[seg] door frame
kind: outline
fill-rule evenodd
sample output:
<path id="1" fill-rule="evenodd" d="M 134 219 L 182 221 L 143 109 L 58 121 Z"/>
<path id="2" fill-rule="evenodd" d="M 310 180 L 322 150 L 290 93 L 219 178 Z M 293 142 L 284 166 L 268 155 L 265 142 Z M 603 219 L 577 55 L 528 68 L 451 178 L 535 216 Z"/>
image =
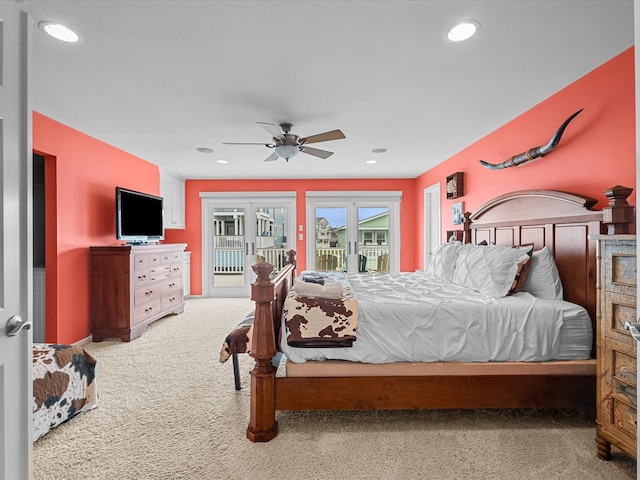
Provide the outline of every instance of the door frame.
<path id="1" fill-rule="evenodd" d="M 224 207 L 232 206 L 284 207 L 288 208 L 288 217 L 287 238 L 292 240 L 295 246 L 296 210 L 296 191 L 284 191 L 280 192 L 200 192 L 201 203 L 202 249 L 202 297 L 212 297 L 221 296 L 215 294 L 210 287 L 209 277 L 211 273 L 211 239 L 209 234 L 212 228 L 212 220 L 208 215 L 209 209 L 219 206 Z M 255 275 L 250 269 L 251 264 L 247 260 L 247 254 L 245 260 L 245 283 L 244 287 L 218 287 L 224 290 L 225 296 L 234 297 L 250 296 L 250 286 L 255 279 Z M 245 229 L 245 234 L 253 232 L 254 227 L 250 225 Z"/>
<path id="2" fill-rule="evenodd" d="M 423 267 L 426 270 L 430 264 L 432 256 L 436 249 L 441 243 L 442 236 L 441 223 L 441 190 L 439 182 L 424 189 L 424 228 L 423 237 L 424 241 L 423 258 L 424 258 Z"/>
<path id="3" fill-rule="evenodd" d="M 402 199 L 402 191 L 306 191 L 306 226 L 307 232 L 306 245 L 307 267 L 315 269 L 315 208 L 330 207 L 340 207 L 347 208 L 347 214 L 348 222 L 353 223 L 354 217 L 357 226 L 357 207 L 389 207 L 389 273 L 397 273 L 400 269 L 401 236 L 400 231 L 400 206 Z M 348 271 L 358 272 L 356 251 L 347 256 Z M 348 242 L 353 241 L 349 237 Z"/>

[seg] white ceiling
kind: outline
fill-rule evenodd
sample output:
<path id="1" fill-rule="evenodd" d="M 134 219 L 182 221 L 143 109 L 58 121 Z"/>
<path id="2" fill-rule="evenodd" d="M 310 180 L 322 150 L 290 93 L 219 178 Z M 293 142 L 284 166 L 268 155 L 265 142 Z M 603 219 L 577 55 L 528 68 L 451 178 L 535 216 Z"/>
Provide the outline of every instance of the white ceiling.
<path id="1" fill-rule="evenodd" d="M 185 178 L 337 178 L 416 177 L 497 128 L 634 44 L 632 0 L 588 1 L 433 1 L 425 0 L 363 1 L 95 1 L 24 0 L 24 7 L 34 18 L 33 106 L 36 111 L 160 166 L 161 170 Z M 272 138 L 255 122 L 294 123 L 293 133 L 304 136 L 341 128 L 347 139 L 312 145 L 336 153 L 325 161 L 302 153 L 289 161 L 262 162 L 272 151 L 263 146 L 228 146 L 222 142 L 269 142 Z M 84 37 L 80 44 L 64 44 L 51 39 L 35 26 L 43 20 L 60 21 Z M 462 19 L 474 19 L 482 25 L 478 34 L 469 41 L 456 44 L 443 40 L 448 27 Z M 197 153 L 196 147 L 210 147 L 213 154 Z M 386 154 L 371 153 L 375 148 L 387 148 Z M 364 164 L 369 159 L 379 160 L 375 165 Z M 554 128 L 565 118 L 553 119 Z"/>

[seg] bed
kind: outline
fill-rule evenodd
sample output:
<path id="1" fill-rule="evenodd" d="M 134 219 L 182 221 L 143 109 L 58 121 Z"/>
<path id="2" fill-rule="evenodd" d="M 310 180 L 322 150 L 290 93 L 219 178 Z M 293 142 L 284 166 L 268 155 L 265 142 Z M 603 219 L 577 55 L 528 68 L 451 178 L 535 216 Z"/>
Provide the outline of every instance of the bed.
<path id="1" fill-rule="evenodd" d="M 80 413 L 95 408 L 98 403 L 96 377 L 96 360 L 80 346 L 34 343 L 33 348 L 33 442 L 37 440 L 53 428 L 71 419 Z"/>
<path id="2" fill-rule="evenodd" d="M 594 408 L 596 363 L 592 334 L 579 355 L 571 359 L 557 359 L 557 350 L 541 358 L 522 356 L 523 361 L 503 361 L 499 358 L 420 361 L 365 362 L 352 359 L 297 359 L 300 363 L 289 361 L 276 371 L 271 360 L 280 350 L 294 358 L 295 354 L 282 341 L 286 333 L 281 325 L 283 308 L 296 276 L 294 252 L 289 252 L 289 264 L 272 280 L 268 279 L 273 267 L 265 261 L 253 266 L 258 278 L 252 287 L 252 298 L 256 305 L 251 354 L 257 362 L 251 373 L 251 407 L 247 438 L 257 442 L 269 441 L 277 435 L 278 424 L 274 415 L 277 410 L 439 409 L 446 408 Z M 602 212 L 590 210 L 597 201 L 589 197 L 550 190 L 528 190 L 502 195 L 486 203 L 473 214 L 465 214 L 463 243 L 508 246 L 532 245 L 532 252 L 551 251 L 563 288 L 563 301 L 586 313 L 591 332 L 595 332 L 596 304 L 596 269 L 595 246 L 589 235 L 602 233 Z"/>

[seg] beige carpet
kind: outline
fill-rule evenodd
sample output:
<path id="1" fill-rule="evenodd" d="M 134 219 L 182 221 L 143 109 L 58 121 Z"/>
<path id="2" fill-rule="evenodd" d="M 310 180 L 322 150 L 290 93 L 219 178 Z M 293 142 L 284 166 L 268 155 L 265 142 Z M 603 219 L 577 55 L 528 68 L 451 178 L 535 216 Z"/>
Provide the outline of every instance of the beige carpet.
<path id="1" fill-rule="evenodd" d="M 498 479 L 577 479 L 635 479 L 636 462 L 616 450 L 610 462 L 597 460 L 593 414 L 568 411 L 416 411 L 376 412 L 279 412 L 280 436 L 267 444 L 253 444 L 245 438 L 249 407 L 248 389 L 234 391 L 231 361 L 220 365 L 217 360 L 223 337 L 252 308 L 248 299 L 189 299 L 184 314 L 164 318 L 151 325 L 147 332 L 133 342 L 106 341 L 85 346 L 98 362 L 99 406 L 52 430 L 34 444 L 34 479 L 257 479 Z M 250 358 L 244 354 L 241 363 L 243 383 L 249 384 Z"/>

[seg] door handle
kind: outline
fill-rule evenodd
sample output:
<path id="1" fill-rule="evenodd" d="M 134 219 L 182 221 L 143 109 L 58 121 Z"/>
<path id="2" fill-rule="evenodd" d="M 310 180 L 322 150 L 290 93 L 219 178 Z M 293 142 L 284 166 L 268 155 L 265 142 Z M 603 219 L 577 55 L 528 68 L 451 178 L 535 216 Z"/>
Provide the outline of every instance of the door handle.
<path id="1" fill-rule="evenodd" d="M 636 341 L 640 341 L 640 323 L 635 323 L 625 322 L 623 327 L 627 330 L 629 330 L 632 336 Z"/>
<path id="2" fill-rule="evenodd" d="M 7 336 L 14 336 L 24 329 L 29 330 L 32 325 L 31 321 L 24 322 L 20 316 L 13 316 L 7 321 L 6 328 L 6 332 Z"/>

